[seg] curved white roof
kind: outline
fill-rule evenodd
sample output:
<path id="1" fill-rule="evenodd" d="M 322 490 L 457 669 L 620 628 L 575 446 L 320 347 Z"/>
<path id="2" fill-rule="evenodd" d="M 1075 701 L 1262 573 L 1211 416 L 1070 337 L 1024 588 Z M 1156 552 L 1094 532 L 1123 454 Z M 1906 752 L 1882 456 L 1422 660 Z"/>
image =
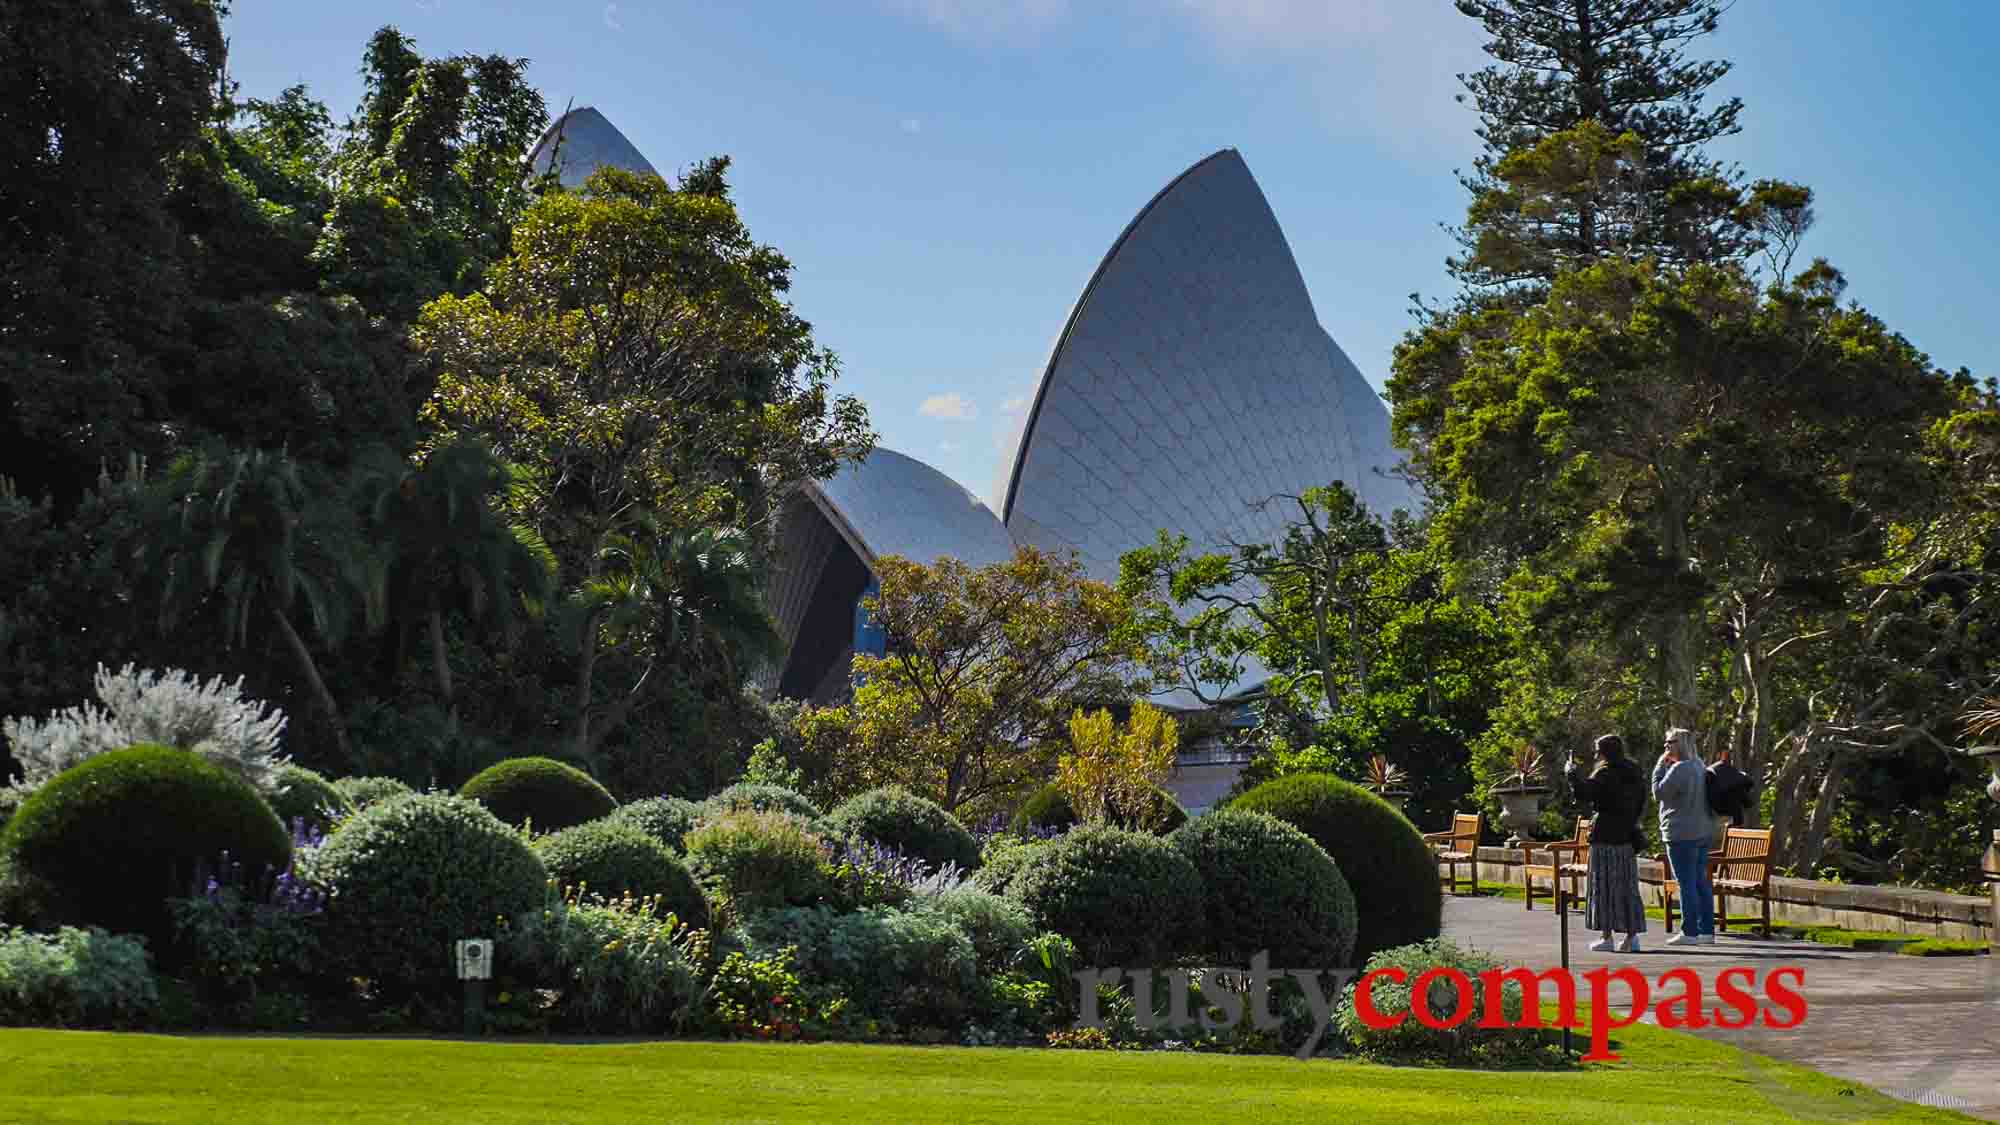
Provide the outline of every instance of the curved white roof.
<path id="1" fill-rule="evenodd" d="M 981 500 L 949 477 L 921 461 L 889 449 L 877 448 L 858 464 L 849 464 L 829 480 L 807 486 L 865 563 L 871 564 L 880 556 L 899 555 L 927 565 L 941 556 L 952 556 L 975 568 L 1012 558 L 1015 546 L 1004 525 Z"/>
<path id="2" fill-rule="evenodd" d="M 552 160 L 560 160 L 559 180 L 566 188 L 578 188 L 600 167 L 609 166 L 639 173 L 658 175 L 657 171 L 626 137 L 592 106 L 574 108 L 551 124 L 531 151 L 529 161 L 533 175 L 546 173 Z"/>
<path id="3" fill-rule="evenodd" d="M 1152 541 L 1161 529 L 1187 534 L 1196 548 L 1276 540 L 1289 514 L 1283 501 L 1256 512 L 1251 505 L 1339 479 L 1352 486 L 1378 515 L 1418 505 L 1405 484 L 1376 474 L 1398 460 L 1388 441 L 1388 416 L 1379 398 L 1319 324 L 1301 275 L 1267 201 L 1237 151 L 1227 148 L 1193 165 L 1154 197 L 1119 236 L 1074 307 L 1038 386 L 1002 500 L 1004 523 L 1016 539 L 1052 550 L 1078 550 L 1093 577 L 1113 582 L 1122 553 Z"/>

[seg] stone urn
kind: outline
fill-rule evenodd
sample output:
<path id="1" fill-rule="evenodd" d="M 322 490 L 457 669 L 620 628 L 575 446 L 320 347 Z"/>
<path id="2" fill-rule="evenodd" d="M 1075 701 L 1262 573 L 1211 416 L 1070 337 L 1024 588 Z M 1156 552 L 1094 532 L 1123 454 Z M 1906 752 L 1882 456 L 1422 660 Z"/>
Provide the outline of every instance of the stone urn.
<path id="1" fill-rule="evenodd" d="M 1376 794 L 1399 812 L 1407 813 L 1406 802 L 1411 795 L 1410 791 L 1402 789 L 1390 789 L 1380 791 Z"/>
<path id="2" fill-rule="evenodd" d="M 1506 846 L 1517 849 L 1539 823 L 1541 798 L 1550 791 L 1548 786 L 1517 782 L 1511 785 L 1491 791 L 1502 803 L 1501 825 L 1511 833 Z"/>
<path id="3" fill-rule="evenodd" d="M 1970 753 L 1975 757 L 1981 759 L 1989 766 L 1992 776 L 1986 788 L 1987 795 L 1996 802 L 2000 802 L 2000 746 L 1982 746 L 1971 748 Z"/>

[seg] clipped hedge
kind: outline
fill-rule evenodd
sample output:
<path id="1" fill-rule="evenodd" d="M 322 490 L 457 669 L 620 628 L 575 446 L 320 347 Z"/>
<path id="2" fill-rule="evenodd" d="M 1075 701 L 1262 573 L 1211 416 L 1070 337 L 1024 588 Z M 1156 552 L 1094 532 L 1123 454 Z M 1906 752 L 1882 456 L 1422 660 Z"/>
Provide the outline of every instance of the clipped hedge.
<path id="1" fill-rule="evenodd" d="M 334 781 L 332 786 L 358 811 L 377 803 L 398 797 L 412 795 L 416 791 L 404 782 L 394 778 L 378 776 L 345 777 Z"/>
<path id="2" fill-rule="evenodd" d="M 0 837 L 15 884 L 34 885 L 36 921 L 42 925 L 73 924 L 147 936 L 156 950 L 164 947 L 172 932 L 166 899 L 191 894 L 198 870 L 215 867 L 224 851 L 251 876 L 284 870 L 291 861 L 291 838 L 275 813 L 247 782 L 190 751 L 155 745 L 140 745 L 95 756 L 53 777 L 22 804 Z"/>
<path id="3" fill-rule="evenodd" d="M 1202 875 L 1208 952 L 1224 965 L 1247 965 L 1257 952 L 1267 951 L 1273 966 L 1332 969 L 1350 968 L 1357 927 L 1356 901 L 1339 867 L 1313 840 L 1298 829 L 1267 814 L 1225 808 L 1193 819 L 1168 838 Z"/>
<path id="4" fill-rule="evenodd" d="M 702 804 L 677 797 L 654 797 L 622 805 L 605 819 L 609 823 L 627 824 L 640 829 L 661 844 L 678 853 L 684 850 L 684 837 L 700 819 L 704 811 Z"/>
<path id="5" fill-rule="evenodd" d="M 355 803 L 324 777 L 316 772 L 291 764 L 287 764 L 278 770 L 279 790 L 270 802 L 274 811 L 288 828 L 296 818 L 318 831 L 326 831 L 334 821 L 355 811 Z"/>
<path id="6" fill-rule="evenodd" d="M 1074 827 L 1079 820 L 1068 798 L 1056 784 L 1050 784 L 1035 792 L 1016 813 L 1011 826 L 1015 832 L 1024 833 L 1032 829 L 1061 832 Z M 1110 821 L 1118 826 L 1164 835 L 1172 832 L 1188 821 L 1188 814 L 1172 795 L 1158 786 L 1152 786 L 1140 815 L 1114 806 L 1110 811 Z"/>
<path id="7" fill-rule="evenodd" d="M 951 863 L 968 872 L 980 864 L 980 848 L 976 839 L 955 817 L 934 802 L 918 796 L 899 786 L 885 786 L 855 795 L 836 807 L 821 824 L 825 831 L 836 836 L 860 836 L 922 860 L 936 868 Z"/>
<path id="8" fill-rule="evenodd" d="M 1435 858 L 1418 831 L 1395 807 L 1361 787 L 1328 774 L 1306 773 L 1278 778 L 1258 786 L 1229 803 L 1229 808 L 1270 814 L 1302 830 L 1335 861 L 1351 889 L 1359 916 L 1354 957 L 1363 960 L 1380 951 L 1437 938 L 1441 930 L 1442 899 Z"/>
<path id="9" fill-rule="evenodd" d="M 660 897 L 662 911 L 670 911 L 693 926 L 707 927 L 708 913 L 705 897 L 689 872 L 672 851 L 637 826 L 606 819 L 568 828 L 537 840 L 535 846 L 551 877 L 566 888 L 582 886 L 588 892 L 613 900 L 628 894 L 637 899 Z"/>
<path id="10" fill-rule="evenodd" d="M 355 975 L 369 978 L 394 995 L 452 992 L 458 987 L 450 965 L 455 940 L 495 935 L 499 920 L 543 904 L 548 876 L 542 861 L 516 831 L 474 801 L 442 794 L 422 794 L 375 804 L 347 821 L 301 865 L 308 878 L 332 891 L 325 911 L 326 947 Z"/>
<path id="11" fill-rule="evenodd" d="M 460 790 L 459 796 L 478 801 L 500 819 L 514 825 L 530 824 L 536 832 L 552 832 L 604 817 L 616 809 L 618 803 L 604 787 L 582 771 L 564 763 L 546 757 L 522 757 L 499 762 L 470 778 Z"/>
<path id="12" fill-rule="evenodd" d="M 1039 927 L 1055 931 L 1072 940 L 1089 965 L 1157 965 L 1162 958 L 1199 951 L 1203 945 L 1203 890 L 1198 870 L 1177 848 L 1157 836 L 1113 827 L 1084 826 L 1055 841 L 1032 848 L 1024 866 L 1011 883 L 1007 894 L 1025 906 Z"/>
<path id="13" fill-rule="evenodd" d="M 761 812 L 776 811 L 787 813 L 809 823 L 817 822 L 823 814 L 819 808 L 798 792 L 778 785 L 753 783 L 737 783 L 726 788 L 704 801 L 704 815 L 714 815 L 747 809 Z"/>

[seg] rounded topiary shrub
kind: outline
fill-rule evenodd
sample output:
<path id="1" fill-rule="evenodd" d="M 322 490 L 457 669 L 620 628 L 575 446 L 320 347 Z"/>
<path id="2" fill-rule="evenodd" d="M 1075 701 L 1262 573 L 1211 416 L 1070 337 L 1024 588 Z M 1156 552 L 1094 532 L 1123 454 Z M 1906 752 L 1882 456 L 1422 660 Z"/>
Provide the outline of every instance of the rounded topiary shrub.
<path id="1" fill-rule="evenodd" d="M 1270 814 L 1300 829 L 1332 857 L 1352 890 L 1358 915 L 1355 958 L 1362 961 L 1378 951 L 1437 938 L 1441 929 L 1442 900 L 1436 862 L 1418 830 L 1394 807 L 1365 789 L 1328 774 L 1309 773 L 1286 776 L 1264 783 L 1231 801 L 1229 808 Z"/>
<path id="2" fill-rule="evenodd" d="M 705 810 L 701 803 L 677 797 L 655 797 L 632 802 L 621 806 L 604 819 L 609 822 L 631 825 L 643 831 L 660 843 L 677 853 L 684 851 L 684 837 L 700 820 Z"/>
<path id="3" fill-rule="evenodd" d="M 1034 829 L 1043 832 L 1061 832 L 1075 826 L 1079 821 L 1069 799 L 1058 786 L 1051 784 L 1035 792 L 1017 812 L 1012 822 L 1013 831 L 1024 833 Z M 1118 826 L 1165 835 L 1177 829 L 1189 820 L 1186 811 L 1169 793 L 1157 786 L 1151 786 L 1143 806 L 1135 811 L 1113 806 L 1109 819 Z"/>
<path id="4" fill-rule="evenodd" d="M 36 887 L 40 924 L 96 925 L 110 931 L 144 935 L 160 950 L 172 932 L 165 900 L 194 893 L 197 872 L 217 866 L 224 851 L 250 875 L 284 870 L 291 861 L 291 837 L 272 809 L 248 783 L 192 752 L 165 746 L 141 745 L 98 755 L 54 776 L 23 803 L 0 835 L 0 851 L 8 855 L 12 881 Z"/>
<path id="5" fill-rule="evenodd" d="M 1165 957 L 1198 951 L 1202 948 L 1203 888 L 1196 867 L 1174 846 L 1154 835 L 1106 826 L 1084 826 L 1055 841 L 1032 848 L 1024 866 L 1011 882 L 1007 894 L 1025 906 L 1039 927 L 1057 932 L 1072 940 L 1090 965 L 1150 965 Z"/>
<path id="6" fill-rule="evenodd" d="M 395 995 L 457 989 L 450 962 L 453 942 L 464 938 L 495 935 L 498 921 L 543 904 L 548 871 L 518 832 L 475 802 L 443 794 L 421 794 L 377 803 L 347 821 L 302 864 L 308 878 L 331 891 L 325 913 L 326 947 L 356 975 L 368 978 Z"/>
<path id="7" fill-rule="evenodd" d="M 821 824 L 824 830 L 836 836 L 859 836 L 920 859 L 937 868 L 951 862 L 967 872 L 980 864 L 980 849 L 977 840 L 954 816 L 932 801 L 913 794 L 899 786 L 886 786 L 855 795 L 836 807 Z"/>
<path id="8" fill-rule="evenodd" d="M 1203 880 L 1208 951 L 1224 965 L 1247 965 L 1257 952 L 1268 952 L 1273 966 L 1330 969 L 1350 968 L 1357 923 L 1355 899 L 1339 867 L 1320 846 L 1298 829 L 1267 814 L 1223 808 L 1191 820 L 1167 839 L 1193 863 Z"/>
<path id="9" fill-rule="evenodd" d="M 523 757 L 500 762 L 476 774 L 460 789 L 460 796 L 478 801 L 502 820 L 514 825 L 531 824 L 535 831 L 555 831 L 606 816 L 616 809 L 618 803 L 602 785 L 577 768 L 549 758 Z"/>
<path id="10" fill-rule="evenodd" d="M 282 822 L 289 828 L 295 819 L 303 821 L 307 826 L 323 832 L 335 821 L 355 811 L 354 803 L 322 775 L 299 766 L 288 764 L 278 770 L 279 790 L 270 803 Z"/>
<path id="11" fill-rule="evenodd" d="M 664 845 L 635 825 L 607 819 L 565 829 L 536 841 L 535 848 L 552 878 L 565 888 L 577 887 L 612 900 L 628 894 L 636 898 L 660 898 L 662 907 L 695 926 L 707 926 L 707 902 L 684 864 Z"/>
<path id="12" fill-rule="evenodd" d="M 689 867 L 697 877 L 710 884 L 742 914 L 778 907 L 814 905 L 833 888 L 826 868 L 827 854 L 822 840 L 800 818 L 781 811 L 758 811 L 746 808 L 706 819 L 685 837 Z"/>
<path id="13" fill-rule="evenodd" d="M 355 810 L 359 811 L 377 803 L 402 796 L 411 795 L 416 791 L 405 783 L 394 778 L 377 776 L 339 778 L 332 783 L 335 790 L 347 799 Z"/>
<path id="14" fill-rule="evenodd" d="M 810 822 L 816 822 L 822 815 L 818 807 L 798 792 L 778 785 L 750 783 L 737 783 L 715 794 L 705 801 L 704 814 L 715 814 L 746 809 L 758 811 L 781 811 Z"/>
<path id="15" fill-rule="evenodd" d="M 1013 882 L 1026 867 L 1037 849 L 1048 846 L 1048 841 L 1029 841 L 1009 838 L 989 842 L 983 852 L 982 865 L 972 876 L 971 884 L 995 894 L 1007 894 Z"/>

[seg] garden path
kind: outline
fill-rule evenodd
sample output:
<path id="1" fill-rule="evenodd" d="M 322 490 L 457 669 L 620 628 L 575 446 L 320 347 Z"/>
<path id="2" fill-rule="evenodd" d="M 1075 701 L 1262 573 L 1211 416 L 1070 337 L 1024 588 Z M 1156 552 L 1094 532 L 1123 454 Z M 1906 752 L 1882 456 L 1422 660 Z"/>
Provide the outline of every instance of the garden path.
<path id="1" fill-rule="evenodd" d="M 1579 974 L 1598 966 L 1635 965 L 1651 980 L 1681 964 L 1698 971 L 1707 990 L 1724 969 L 1743 965 L 1763 973 L 1780 966 L 1801 966 L 1809 1014 L 1800 1026 L 1786 1031 L 1706 1029 L 1699 1034 L 1875 1087 L 1890 1095 L 2000 1121 L 2000 963 L 1992 956 L 1926 957 L 1855 951 L 1794 940 L 1766 940 L 1726 933 L 1713 946 L 1666 947 L 1660 921 L 1652 918 L 1639 955 L 1591 953 L 1586 946 L 1598 936 L 1583 929 L 1581 912 L 1570 914 L 1570 965 Z M 1560 964 L 1557 916 L 1546 899 L 1531 913 L 1518 899 L 1446 896 L 1445 936 L 1514 964 L 1539 971 Z M 1796 1107 L 1797 1116 L 1833 1120 L 1855 1119 L 1838 1105 Z M 1612 1007 L 1626 1011 L 1630 998 L 1622 988 L 1614 990 Z M 1746 1066 L 1746 1082 L 1772 1081 L 1754 1066 Z M 1696 1092 L 1694 1096 L 1727 1098 L 1727 1090 Z"/>

